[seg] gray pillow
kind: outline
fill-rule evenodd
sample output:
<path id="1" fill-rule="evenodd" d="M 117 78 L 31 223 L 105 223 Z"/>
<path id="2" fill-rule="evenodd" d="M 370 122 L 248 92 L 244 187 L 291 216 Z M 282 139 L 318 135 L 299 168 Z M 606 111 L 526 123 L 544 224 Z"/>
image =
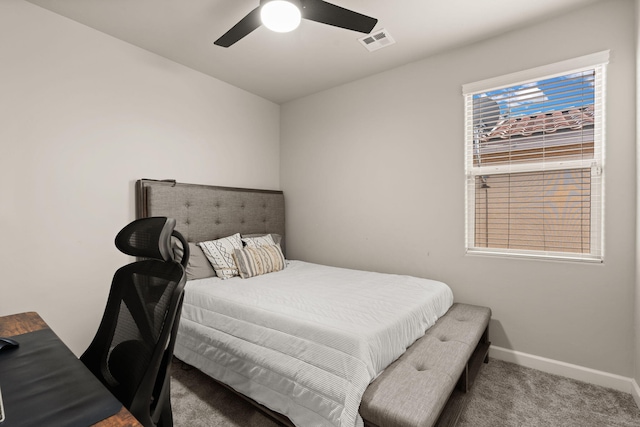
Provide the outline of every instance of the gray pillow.
<path id="1" fill-rule="evenodd" d="M 187 279 L 190 280 L 205 278 L 215 276 L 215 272 L 212 266 L 204 254 L 201 248 L 195 243 L 189 242 L 190 256 L 186 269 Z M 183 254 L 182 243 L 175 239 L 174 252 L 176 260 L 181 261 Z"/>

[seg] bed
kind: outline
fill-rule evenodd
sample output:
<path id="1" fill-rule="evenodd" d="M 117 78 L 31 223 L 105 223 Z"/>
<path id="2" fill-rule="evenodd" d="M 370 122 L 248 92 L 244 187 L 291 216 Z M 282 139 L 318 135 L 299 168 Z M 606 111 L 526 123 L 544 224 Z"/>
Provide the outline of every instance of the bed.
<path id="1" fill-rule="evenodd" d="M 453 311 L 453 293 L 445 283 L 415 277 L 351 270 L 286 259 L 286 242 L 284 218 L 284 196 L 282 192 L 177 183 L 173 181 L 139 180 L 136 185 L 136 217 L 167 216 L 177 219 L 177 228 L 189 243 L 192 253 L 175 353 L 177 358 L 197 368 L 251 401 L 286 425 L 352 427 L 398 425 L 433 425 L 441 414 L 454 386 L 466 373 L 473 352 L 486 360 L 488 321 L 483 314 L 481 329 L 469 335 L 463 328 L 459 339 L 448 340 L 447 349 L 464 363 L 447 363 L 436 370 L 440 376 L 427 379 L 429 389 L 438 396 L 433 402 L 403 409 L 401 415 L 388 405 L 397 397 L 404 402 L 403 392 L 394 392 L 391 398 L 379 390 L 382 383 L 385 392 L 406 381 L 405 368 L 428 355 L 433 359 L 436 346 L 427 339 L 428 333 L 446 328 L 445 314 Z M 215 248 L 197 242 L 224 244 L 237 253 L 235 274 L 226 266 L 216 265 L 216 276 L 207 270 L 207 257 L 215 265 L 212 255 Z M 241 256 L 255 254 L 257 250 L 272 250 L 276 242 L 281 255 L 274 255 L 273 266 L 267 261 L 258 273 L 245 266 Z M 458 347 L 465 338 L 469 340 L 462 350 Z M 438 343 L 445 341 L 440 333 Z"/>

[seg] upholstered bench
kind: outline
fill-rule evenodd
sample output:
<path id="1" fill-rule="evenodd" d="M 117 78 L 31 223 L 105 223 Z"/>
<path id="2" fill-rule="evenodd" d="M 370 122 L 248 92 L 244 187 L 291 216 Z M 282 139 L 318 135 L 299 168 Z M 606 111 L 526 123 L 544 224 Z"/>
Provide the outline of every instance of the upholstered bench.
<path id="1" fill-rule="evenodd" d="M 437 421 L 455 388 L 463 392 L 468 391 L 482 363 L 488 361 L 488 328 L 491 312 L 490 308 L 457 303 L 427 331 L 425 335 L 408 348 L 406 352 L 371 383 L 364 394 L 359 411 L 367 427 L 432 427 Z"/>

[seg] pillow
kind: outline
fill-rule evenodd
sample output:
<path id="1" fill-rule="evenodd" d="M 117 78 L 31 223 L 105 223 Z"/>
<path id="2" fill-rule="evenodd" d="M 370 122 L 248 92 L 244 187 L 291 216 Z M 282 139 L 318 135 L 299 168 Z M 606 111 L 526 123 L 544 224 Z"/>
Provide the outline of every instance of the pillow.
<path id="1" fill-rule="evenodd" d="M 187 278 L 188 280 L 204 278 L 210 277 L 214 277 L 216 274 L 211 264 L 206 257 L 202 249 L 194 243 L 189 242 L 190 256 L 186 270 Z"/>
<path id="2" fill-rule="evenodd" d="M 248 246 L 242 249 L 235 249 L 233 255 L 240 275 L 243 279 L 282 270 L 285 266 L 285 258 L 279 246 L 275 245 L 266 245 L 268 246 L 252 247 Z"/>
<path id="3" fill-rule="evenodd" d="M 242 241 L 247 247 L 251 247 L 272 246 L 277 244 L 271 234 L 265 234 L 261 235 L 247 235 L 242 237 Z"/>
<path id="4" fill-rule="evenodd" d="M 281 235 L 276 233 L 260 233 L 258 234 L 246 234 L 242 236 L 243 243 L 247 246 L 251 246 L 249 247 L 264 245 L 265 243 L 271 244 L 268 240 L 265 242 L 262 238 L 270 235 L 275 245 L 279 246 L 284 256 L 286 251 L 284 246 L 284 242 Z"/>
<path id="5" fill-rule="evenodd" d="M 227 279 L 239 274 L 234 259 L 233 254 L 235 249 L 242 249 L 242 242 L 239 232 L 231 236 L 215 240 L 203 242 L 199 242 L 198 245 L 202 250 L 204 254 L 213 267 L 217 276 L 223 279 Z"/>
<path id="6" fill-rule="evenodd" d="M 186 270 L 187 279 L 190 280 L 211 277 L 215 276 L 215 271 L 203 252 L 201 248 L 194 243 L 188 242 L 190 255 Z M 184 254 L 181 242 L 176 239 L 174 243 L 174 252 L 176 260 L 180 262 Z"/>

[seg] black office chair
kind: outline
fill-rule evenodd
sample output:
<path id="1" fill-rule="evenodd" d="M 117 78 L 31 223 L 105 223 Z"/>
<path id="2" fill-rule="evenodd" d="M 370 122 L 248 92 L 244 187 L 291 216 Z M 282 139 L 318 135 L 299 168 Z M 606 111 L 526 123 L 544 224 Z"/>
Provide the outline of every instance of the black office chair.
<path id="1" fill-rule="evenodd" d="M 145 427 L 172 427 L 173 421 L 170 400 L 170 368 L 183 299 L 183 291 L 186 280 L 185 268 L 189 257 L 189 246 L 180 233 L 174 230 L 176 220 L 163 217 L 153 217 L 135 220 L 120 231 L 115 240 L 116 247 L 125 254 L 136 256 L 139 260 L 120 268 L 114 275 L 105 311 L 95 337 L 80 359 L 93 373 Z M 181 242 L 184 253 L 180 262 L 175 260 L 172 245 L 175 238 Z"/>

